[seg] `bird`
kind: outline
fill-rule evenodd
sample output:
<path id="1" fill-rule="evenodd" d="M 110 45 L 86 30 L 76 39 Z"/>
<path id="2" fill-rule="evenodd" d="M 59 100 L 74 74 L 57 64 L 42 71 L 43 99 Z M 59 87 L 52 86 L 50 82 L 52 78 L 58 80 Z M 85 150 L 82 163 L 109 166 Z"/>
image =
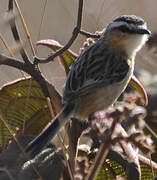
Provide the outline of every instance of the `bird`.
<path id="1" fill-rule="evenodd" d="M 25 151 L 28 155 L 33 156 L 37 155 L 52 140 L 65 124 L 72 118 L 78 119 L 82 121 L 88 121 L 89 116 L 95 112 L 107 109 L 110 106 L 114 104 L 114 103 L 126 88 L 133 75 L 135 60 L 136 53 L 140 50 L 148 39 L 151 32 L 147 27 L 147 23 L 141 18 L 134 15 L 122 15 L 117 17 L 106 26 L 103 30 L 99 39 L 98 39 L 83 50 L 71 67 L 64 87 L 63 92 L 62 102 L 63 106 L 61 111 L 47 127 L 33 140 L 26 147 Z"/>

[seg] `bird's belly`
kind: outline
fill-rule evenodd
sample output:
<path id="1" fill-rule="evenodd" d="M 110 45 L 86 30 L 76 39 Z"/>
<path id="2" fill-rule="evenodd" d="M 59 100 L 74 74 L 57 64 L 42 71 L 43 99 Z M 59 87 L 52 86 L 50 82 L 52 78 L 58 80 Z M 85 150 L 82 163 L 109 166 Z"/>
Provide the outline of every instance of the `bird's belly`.
<path id="1" fill-rule="evenodd" d="M 79 98 L 79 105 L 77 111 L 76 109 L 75 117 L 79 118 L 80 119 L 86 119 L 90 116 L 89 115 L 97 111 L 103 110 L 107 108 L 114 103 L 121 94 L 125 89 L 129 82 L 131 77 L 130 71 L 127 76 L 123 81 L 124 82 L 115 83 L 111 85 L 100 88 L 98 88 L 94 91 L 88 94 L 84 95 Z"/>

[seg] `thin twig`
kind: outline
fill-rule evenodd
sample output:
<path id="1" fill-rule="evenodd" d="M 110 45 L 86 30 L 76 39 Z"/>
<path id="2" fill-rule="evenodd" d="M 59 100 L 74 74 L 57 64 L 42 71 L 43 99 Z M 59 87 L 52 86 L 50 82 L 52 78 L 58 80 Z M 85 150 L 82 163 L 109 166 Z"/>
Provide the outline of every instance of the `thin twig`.
<path id="1" fill-rule="evenodd" d="M 42 13 L 39 27 L 39 29 L 37 37 L 37 42 L 40 38 L 41 34 L 41 30 L 43 23 L 45 13 L 46 9 L 47 1 L 49 0 L 45 0 L 45 2 L 43 4 L 43 9 L 40 11 L 42 11 L 41 15 Z M 37 49 L 34 50 L 37 52 Z"/>
<path id="2" fill-rule="evenodd" d="M 63 155 L 67 165 L 69 174 L 71 179 L 75 179 L 74 178 L 71 167 L 70 166 L 70 162 L 69 164 L 68 158 L 66 154 L 68 153 L 67 150 L 67 149 L 64 144 L 62 137 L 61 137 L 59 133 L 57 136 L 58 137 L 63 151 Z M 48 106 L 50 111 L 51 117 L 54 118 L 54 116 L 58 115 L 55 113 L 54 113 L 51 102 L 49 97 L 45 98 L 47 99 Z"/>
<path id="3" fill-rule="evenodd" d="M 109 151 L 112 141 L 112 135 L 114 132 L 116 126 L 119 120 L 119 118 L 115 118 L 113 122 L 112 121 L 112 125 L 111 128 L 104 132 L 105 136 L 104 141 L 101 145 L 98 152 L 96 156 L 96 159 L 93 166 L 92 167 L 90 172 L 86 179 L 89 180 L 93 180 L 95 179 L 98 172 L 98 171 L 102 165 Z"/>
<path id="4" fill-rule="evenodd" d="M 101 144 L 100 149 L 99 147 L 99 151 L 96 157 L 96 159 L 92 168 L 88 176 L 87 175 L 87 180 L 94 180 L 97 174 L 98 170 L 101 166 L 105 159 L 108 153 L 111 143 L 111 138 L 110 138 L 106 140 L 105 141 L 105 142 Z"/>
<path id="5" fill-rule="evenodd" d="M 54 111 L 52 107 L 51 101 L 49 97 L 46 98 L 47 102 L 50 112 L 52 118 L 55 118 L 53 117 L 57 114 L 55 113 L 54 112 Z"/>
<path id="6" fill-rule="evenodd" d="M 70 167 L 70 163 L 68 159 L 69 159 L 69 154 L 68 154 L 67 149 L 64 144 L 62 137 L 61 137 L 59 133 L 57 136 L 59 138 L 61 146 L 62 146 L 63 153 L 64 159 L 65 159 L 68 170 L 71 180 L 74 180 L 74 177 L 71 166 Z M 67 157 L 67 153 L 68 155 Z"/>
<path id="7" fill-rule="evenodd" d="M 5 114 L 2 114 L 1 119 L 2 120 L 4 124 L 7 128 L 11 135 L 15 134 L 14 133 L 10 127 L 7 123 L 6 119 L 4 115 Z M 16 142 L 21 151 L 25 156 L 28 160 L 29 160 L 28 156 L 25 152 L 23 148 L 19 142 L 18 141 L 15 135 L 14 138 L 14 139 Z M 38 171 L 34 166 L 32 166 L 34 170 L 40 179 L 42 179 L 41 176 Z"/>
<path id="8" fill-rule="evenodd" d="M 32 52 L 33 56 L 35 56 L 35 52 L 31 38 L 30 33 L 28 29 L 23 16 L 20 9 L 18 4 L 16 0 L 14 0 L 15 5 L 19 14 L 22 24 L 24 28 L 24 30 L 28 39 Z"/>
<path id="9" fill-rule="evenodd" d="M 13 18 L 10 23 L 12 33 L 14 38 L 16 42 L 21 44 L 21 47 L 23 46 L 22 45 L 20 37 L 16 26 L 15 19 Z M 25 63 L 30 64 L 31 63 L 24 49 L 23 48 L 21 48 L 20 53 Z M 9 0 L 8 8 L 8 12 L 12 13 L 13 11 L 13 0 Z"/>
<path id="10" fill-rule="evenodd" d="M 145 122 L 145 126 L 153 136 L 157 139 L 157 135 L 149 125 Z"/>
<path id="11" fill-rule="evenodd" d="M 149 159 L 146 157 L 140 154 L 138 154 L 138 157 L 141 162 L 147 165 L 152 167 L 153 169 L 157 170 L 157 163 L 153 161 L 152 160 L 150 164 L 150 159 Z"/>
<path id="12" fill-rule="evenodd" d="M 0 33 L 0 38 L 5 47 L 8 51 L 10 56 L 13 57 L 14 57 L 14 55 L 8 45 L 4 39 L 1 35 Z M 19 70 L 23 77 L 26 79 L 26 77 L 23 71 L 21 70 Z"/>
<path id="13" fill-rule="evenodd" d="M 87 37 L 87 38 L 91 37 L 89 38 L 100 38 L 100 35 L 94 34 L 89 32 L 83 31 L 85 30 L 80 30 L 80 34 L 81 34 Z"/>
<path id="14" fill-rule="evenodd" d="M 73 43 L 77 37 L 80 31 L 81 27 L 82 18 L 83 6 L 83 0 L 79 0 L 78 14 L 77 19 L 77 24 L 73 31 L 72 36 L 65 46 L 59 50 L 55 53 L 44 59 L 40 59 L 37 57 L 34 58 L 34 62 L 35 61 L 38 63 L 47 63 L 51 61 L 56 57 L 61 54 L 69 48 L 70 48 L 70 47 Z"/>
<path id="15" fill-rule="evenodd" d="M 155 175 L 154 170 L 152 164 L 151 153 L 149 153 L 150 164 L 152 172 L 152 177 L 154 180 Z"/>

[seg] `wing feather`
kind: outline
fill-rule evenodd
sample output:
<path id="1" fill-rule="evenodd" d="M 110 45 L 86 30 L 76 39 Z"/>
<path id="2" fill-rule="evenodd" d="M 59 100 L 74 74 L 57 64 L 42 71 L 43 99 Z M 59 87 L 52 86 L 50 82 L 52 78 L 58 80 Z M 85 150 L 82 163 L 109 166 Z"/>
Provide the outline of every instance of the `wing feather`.
<path id="1" fill-rule="evenodd" d="M 129 65 L 127 64 L 126 57 L 125 59 L 123 55 L 118 55 L 101 39 L 95 43 L 86 48 L 84 51 L 73 64 L 69 73 L 66 84 L 64 89 L 63 98 L 64 101 L 70 101 L 79 96 L 82 95 L 86 94 L 96 89 L 97 88 L 106 86 L 110 84 L 122 81 L 126 76 L 129 70 Z"/>

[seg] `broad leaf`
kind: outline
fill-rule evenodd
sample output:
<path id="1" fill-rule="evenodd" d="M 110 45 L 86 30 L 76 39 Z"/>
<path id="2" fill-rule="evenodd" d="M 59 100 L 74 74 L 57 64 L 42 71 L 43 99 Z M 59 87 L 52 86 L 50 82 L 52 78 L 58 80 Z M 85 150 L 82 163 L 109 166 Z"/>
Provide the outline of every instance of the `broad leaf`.
<path id="1" fill-rule="evenodd" d="M 44 95 L 41 89 L 39 84 L 34 80 L 30 78 L 26 78 L 28 79 L 19 79 L 15 81 L 6 84 L 1 88 L 0 93 L 0 148 L 2 149 L 7 147 L 10 140 L 12 140 L 14 135 L 18 133 L 21 133 L 25 135 L 36 135 L 40 133 L 43 128 L 47 125 L 48 121 L 52 119 L 50 115 L 45 96 Z"/>

